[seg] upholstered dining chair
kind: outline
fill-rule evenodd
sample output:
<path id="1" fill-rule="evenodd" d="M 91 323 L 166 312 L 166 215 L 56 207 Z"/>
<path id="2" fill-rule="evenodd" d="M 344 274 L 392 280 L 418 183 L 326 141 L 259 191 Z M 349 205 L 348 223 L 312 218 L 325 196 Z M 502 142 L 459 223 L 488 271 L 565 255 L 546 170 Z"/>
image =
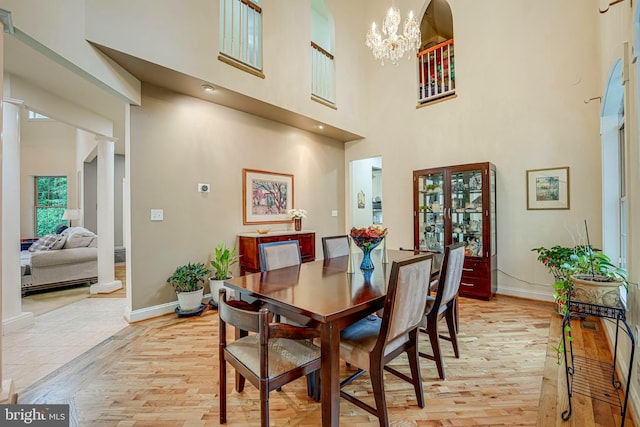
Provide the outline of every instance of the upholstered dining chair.
<path id="1" fill-rule="evenodd" d="M 320 369 L 320 349 L 310 340 L 319 336 L 319 332 L 314 328 L 300 327 L 286 324 L 269 322 L 269 311 L 264 307 L 258 312 L 244 309 L 227 301 L 225 288 L 220 290 L 219 307 L 219 332 L 220 424 L 226 423 L 227 413 L 226 407 L 227 387 L 227 362 L 260 391 L 261 427 L 269 426 L 269 393 L 301 377 L 306 376 Z M 226 327 L 227 323 L 240 329 L 257 332 L 228 343 L 226 337 Z"/>
<path id="2" fill-rule="evenodd" d="M 324 259 L 339 257 L 349 255 L 349 239 L 348 235 L 338 235 L 336 236 L 322 237 L 322 241 L 323 253 Z"/>
<path id="3" fill-rule="evenodd" d="M 298 240 L 292 240 L 290 241 L 282 241 L 263 243 L 258 246 L 259 251 L 261 271 L 268 271 L 301 264 L 301 258 L 299 244 Z"/>
<path id="4" fill-rule="evenodd" d="M 455 357 L 459 359 L 459 352 L 457 340 L 458 321 L 457 316 L 457 305 L 458 293 L 462 275 L 465 253 L 465 243 L 462 242 L 446 246 L 443 258 L 435 297 L 428 297 L 426 312 L 421 331 L 428 334 L 432 349 L 433 355 L 420 352 L 420 356 L 435 361 L 440 379 L 445 379 L 442 355 L 440 349 L 439 339 L 441 338 L 452 342 Z M 438 331 L 438 322 L 445 317 L 449 332 L 449 336 L 440 335 Z"/>
<path id="5" fill-rule="evenodd" d="M 385 398 L 383 369 L 412 384 L 414 388 L 419 407 L 424 407 L 424 396 L 418 358 L 418 347 L 417 343 L 418 329 L 422 323 L 429 289 L 428 285 L 432 266 L 433 255 L 419 255 L 400 261 L 394 261 L 392 265 L 382 317 L 372 316 L 362 319 L 341 331 L 340 346 L 340 356 L 348 363 L 358 368 L 356 372 L 340 384 L 340 395 L 348 401 L 378 417 L 380 426 L 388 426 L 389 422 Z M 366 371 L 369 371 L 375 400 L 375 408 L 346 392 L 344 388 Z M 411 373 L 410 377 L 386 365 L 392 360 L 403 353 L 407 354 Z"/>

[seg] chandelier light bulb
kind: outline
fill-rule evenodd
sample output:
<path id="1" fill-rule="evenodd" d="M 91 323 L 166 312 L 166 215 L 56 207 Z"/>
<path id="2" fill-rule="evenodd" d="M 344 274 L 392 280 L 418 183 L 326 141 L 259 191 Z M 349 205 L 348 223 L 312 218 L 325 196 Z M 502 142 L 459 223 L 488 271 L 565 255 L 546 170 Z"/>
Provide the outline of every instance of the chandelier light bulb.
<path id="1" fill-rule="evenodd" d="M 417 51 L 420 45 L 421 37 L 419 27 L 416 19 L 411 11 L 404 23 L 402 34 L 398 34 L 398 28 L 401 22 L 400 10 L 392 6 L 388 11 L 382 23 L 382 33 L 377 31 L 376 23 L 374 21 L 366 36 L 366 46 L 370 48 L 375 58 L 380 59 L 383 66 L 386 59 L 396 65 L 398 60 L 403 57 L 405 53 L 409 53 L 409 58 L 411 58 L 410 52 Z M 387 38 L 383 39 L 382 34 Z"/>

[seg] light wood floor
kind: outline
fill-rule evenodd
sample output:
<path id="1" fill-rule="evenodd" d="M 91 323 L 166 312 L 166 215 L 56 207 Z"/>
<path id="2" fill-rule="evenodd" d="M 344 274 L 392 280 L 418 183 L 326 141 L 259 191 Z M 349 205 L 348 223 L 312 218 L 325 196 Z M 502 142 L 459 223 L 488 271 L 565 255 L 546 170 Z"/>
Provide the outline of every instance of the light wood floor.
<path id="1" fill-rule="evenodd" d="M 454 359 L 450 343 L 443 342 L 447 379 L 440 382 L 433 362 L 421 359 L 426 405 L 424 409 L 418 408 L 410 385 L 387 374 L 385 387 L 392 426 L 564 426 L 571 427 L 614 426 L 611 411 L 582 402 L 575 405 L 573 418 L 566 422 L 559 420 L 566 402 L 563 368 L 556 364 L 555 353 L 548 348 L 550 325 L 554 344 L 560 328 L 560 318 L 552 313 L 552 305 L 499 296 L 490 302 L 462 299 L 460 306 L 460 359 Z M 104 427 L 218 426 L 217 311 L 207 310 L 202 316 L 178 319 L 173 314 L 133 324 L 52 374 L 20 395 L 20 403 L 70 403 L 74 425 Z M 307 398 L 305 380 L 299 380 L 284 387 L 283 391 L 269 394 L 272 426 L 317 426 L 320 422 L 320 405 Z M 228 408 L 228 427 L 259 425 L 259 395 L 249 383 L 239 395 L 229 383 Z M 378 426 L 377 419 L 345 401 L 341 401 L 341 426 Z M 368 374 L 349 387 L 372 402 Z M 424 333 L 420 344 L 422 349 L 431 349 Z M 404 370 L 405 360 L 401 356 L 394 365 Z M 608 345 L 594 334 L 593 338 L 599 347 Z M 583 332 L 574 328 L 574 336 Z M 635 425 L 628 419 L 626 426 Z M 348 374 L 343 365 L 342 374 Z"/>

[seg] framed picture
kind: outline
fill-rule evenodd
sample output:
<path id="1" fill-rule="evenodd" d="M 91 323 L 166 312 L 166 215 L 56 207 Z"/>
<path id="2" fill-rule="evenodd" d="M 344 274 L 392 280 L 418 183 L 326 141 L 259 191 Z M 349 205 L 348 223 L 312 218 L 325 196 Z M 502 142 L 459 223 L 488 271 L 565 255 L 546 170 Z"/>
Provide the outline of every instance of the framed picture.
<path id="1" fill-rule="evenodd" d="M 569 194 L 570 190 L 569 171 L 569 167 L 561 167 L 557 168 L 526 170 L 527 182 L 527 210 L 558 209 L 570 209 L 570 199 Z"/>
<path id="2" fill-rule="evenodd" d="M 286 174 L 250 169 L 243 169 L 243 224 L 247 225 L 251 224 L 272 223 L 290 223 L 291 219 L 288 214 L 288 210 L 293 208 L 293 198 L 294 192 L 293 183 L 294 177 L 290 174 Z"/>

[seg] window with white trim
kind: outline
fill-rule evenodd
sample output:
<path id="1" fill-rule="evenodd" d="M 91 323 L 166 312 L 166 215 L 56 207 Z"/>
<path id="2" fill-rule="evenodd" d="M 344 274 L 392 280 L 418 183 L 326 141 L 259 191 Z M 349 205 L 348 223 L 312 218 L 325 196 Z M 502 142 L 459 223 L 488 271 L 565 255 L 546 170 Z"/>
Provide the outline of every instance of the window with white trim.
<path id="1" fill-rule="evenodd" d="M 262 0 L 220 0 L 220 54 L 258 71 L 262 71 Z"/>
<path id="2" fill-rule="evenodd" d="M 67 207 L 67 176 L 34 176 L 34 198 L 35 202 L 34 211 L 34 226 L 36 236 L 43 236 L 50 233 L 54 233 L 57 227 L 63 222 L 62 217 L 64 211 Z"/>

